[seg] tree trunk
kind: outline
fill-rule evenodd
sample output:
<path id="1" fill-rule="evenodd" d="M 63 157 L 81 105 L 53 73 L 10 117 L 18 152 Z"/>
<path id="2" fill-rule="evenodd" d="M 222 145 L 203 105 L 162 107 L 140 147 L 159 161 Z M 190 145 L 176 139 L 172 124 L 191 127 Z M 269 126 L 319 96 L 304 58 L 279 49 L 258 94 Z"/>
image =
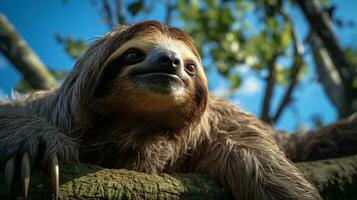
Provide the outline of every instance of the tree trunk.
<path id="1" fill-rule="evenodd" d="M 57 81 L 44 65 L 39 58 L 26 43 L 17 33 L 14 28 L 7 19 L 0 11 L 0 50 L 22 74 L 24 79 L 28 82 L 31 87 L 35 89 L 49 89 L 53 88 L 57 85 Z"/>
<path id="2" fill-rule="evenodd" d="M 333 64 L 329 66 L 334 66 L 337 73 L 338 73 L 342 83 L 343 83 L 343 89 L 344 95 L 340 96 L 341 100 L 348 106 L 348 109 L 338 110 L 341 117 L 346 117 L 352 113 L 357 111 L 357 89 L 353 85 L 355 84 L 357 75 L 355 68 L 350 64 L 343 52 L 333 28 L 333 24 L 331 18 L 324 9 L 320 1 L 321 0 L 296 0 L 298 4 L 301 8 L 308 22 L 309 22 L 312 35 L 316 34 L 316 35 L 320 40 L 321 44 L 326 51 L 331 60 Z M 317 68 L 325 66 L 318 65 L 322 63 L 317 62 L 316 65 Z M 329 80 L 320 82 L 324 85 Z M 319 76 L 320 79 L 324 79 L 326 77 Z M 337 100 L 332 99 L 333 103 Z"/>
<path id="3" fill-rule="evenodd" d="M 302 0 L 297 0 L 297 2 L 301 8 L 307 19 L 313 32 L 315 32 L 324 43 L 328 52 L 330 55 L 334 63 L 338 68 L 339 73 L 340 73 L 343 80 L 347 82 L 352 83 L 353 79 L 354 79 L 355 71 L 348 61 L 343 52 L 333 28 L 333 24 L 331 19 L 326 12 L 321 4 L 320 0 L 308 0 L 310 1 Z"/>
<path id="4" fill-rule="evenodd" d="M 349 113 L 349 109 L 345 99 L 346 99 L 345 90 L 341 77 L 337 70 L 337 67 L 335 66 L 321 40 L 316 34 L 312 32 L 309 37 L 308 41 L 312 51 L 318 77 L 323 87 L 325 92 L 338 111 L 341 116 L 343 116 L 348 113 Z"/>

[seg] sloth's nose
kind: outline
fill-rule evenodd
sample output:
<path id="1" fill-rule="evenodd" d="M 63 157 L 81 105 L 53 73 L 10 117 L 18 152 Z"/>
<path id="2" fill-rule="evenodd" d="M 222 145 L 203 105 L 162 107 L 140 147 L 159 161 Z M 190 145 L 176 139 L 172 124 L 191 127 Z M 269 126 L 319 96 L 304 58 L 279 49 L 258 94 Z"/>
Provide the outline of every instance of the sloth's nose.
<path id="1" fill-rule="evenodd" d="M 165 67 L 178 68 L 180 66 L 181 62 L 181 60 L 178 54 L 174 52 L 170 51 L 164 51 L 166 52 L 162 52 L 161 55 L 159 55 L 157 62 L 161 67 Z"/>

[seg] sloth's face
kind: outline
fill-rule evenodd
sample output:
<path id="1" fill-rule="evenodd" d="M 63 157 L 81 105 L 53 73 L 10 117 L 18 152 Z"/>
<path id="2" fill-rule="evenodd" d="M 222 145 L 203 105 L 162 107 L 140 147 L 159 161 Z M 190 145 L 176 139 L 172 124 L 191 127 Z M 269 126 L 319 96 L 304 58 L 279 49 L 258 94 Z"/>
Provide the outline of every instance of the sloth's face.
<path id="1" fill-rule="evenodd" d="M 114 109 L 115 105 L 119 105 L 121 111 L 133 113 L 142 113 L 159 114 L 176 113 L 174 114 L 184 113 L 188 115 L 192 115 L 193 109 L 202 105 L 195 105 L 203 102 L 201 98 L 207 98 L 201 94 L 205 94 L 207 89 L 207 81 L 199 58 L 185 42 L 171 37 L 158 31 L 152 31 L 148 32 L 138 33 L 134 37 L 127 41 L 112 53 L 108 58 L 104 65 L 102 73 L 101 81 L 104 86 L 102 90 L 105 94 L 101 101 L 109 105 Z"/>
<path id="2" fill-rule="evenodd" d="M 202 76 L 203 72 L 199 60 L 182 41 L 175 40 L 163 35 L 144 35 L 146 36 L 133 38 L 127 42 L 110 56 L 107 62 L 110 65 L 115 67 L 120 66 L 123 70 L 118 81 L 125 79 L 130 82 L 131 87 L 138 92 L 146 91 L 151 94 L 163 97 L 161 98 L 179 98 L 186 93 L 190 86 L 190 82 L 197 76 Z"/>

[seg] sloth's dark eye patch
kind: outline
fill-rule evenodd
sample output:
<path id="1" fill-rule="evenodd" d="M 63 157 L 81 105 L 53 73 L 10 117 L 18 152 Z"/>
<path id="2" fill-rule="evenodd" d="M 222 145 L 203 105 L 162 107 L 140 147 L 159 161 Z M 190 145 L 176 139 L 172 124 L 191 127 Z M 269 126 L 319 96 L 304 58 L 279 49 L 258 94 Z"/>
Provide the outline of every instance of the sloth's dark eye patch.
<path id="1" fill-rule="evenodd" d="M 136 48 L 129 48 L 123 53 L 118 57 L 112 60 L 105 65 L 103 71 L 99 80 L 96 84 L 95 91 L 96 95 L 102 96 L 104 95 L 100 95 L 104 92 L 103 90 L 105 85 L 116 78 L 121 71 L 123 69 L 128 66 L 138 63 L 144 60 L 146 56 L 144 52 Z"/>

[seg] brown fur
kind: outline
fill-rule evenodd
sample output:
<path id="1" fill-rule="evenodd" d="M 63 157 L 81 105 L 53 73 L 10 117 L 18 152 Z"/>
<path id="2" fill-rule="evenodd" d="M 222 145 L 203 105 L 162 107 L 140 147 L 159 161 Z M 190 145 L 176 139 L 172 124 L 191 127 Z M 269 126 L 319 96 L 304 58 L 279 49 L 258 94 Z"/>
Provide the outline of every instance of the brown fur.
<path id="1" fill-rule="evenodd" d="M 194 172 L 207 174 L 217 179 L 226 188 L 231 191 L 236 199 L 320 199 L 318 192 L 304 177 L 301 173 L 285 156 L 279 149 L 272 136 L 272 131 L 251 115 L 241 111 L 237 108 L 209 94 L 207 90 L 207 83 L 202 67 L 197 68 L 197 75 L 187 80 L 187 88 L 174 98 L 160 96 L 139 88 L 126 80 L 126 74 L 131 68 L 124 69 L 113 79 L 106 79 L 106 67 L 113 57 L 118 56 L 127 44 L 142 48 L 146 51 L 161 40 L 171 41 L 184 59 L 192 59 L 199 63 L 199 55 L 190 37 L 181 30 L 167 27 L 154 20 L 114 30 L 91 46 L 88 51 L 76 64 L 70 75 L 57 90 L 36 93 L 0 107 L 0 158 L 2 163 L 14 156 L 29 152 L 33 161 L 38 158 L 46 162 L 55 152 L 63 162 L 78 161 L 101 165 L 106 167 L 123 168 L 151 173 L 166 172 Z"/>

